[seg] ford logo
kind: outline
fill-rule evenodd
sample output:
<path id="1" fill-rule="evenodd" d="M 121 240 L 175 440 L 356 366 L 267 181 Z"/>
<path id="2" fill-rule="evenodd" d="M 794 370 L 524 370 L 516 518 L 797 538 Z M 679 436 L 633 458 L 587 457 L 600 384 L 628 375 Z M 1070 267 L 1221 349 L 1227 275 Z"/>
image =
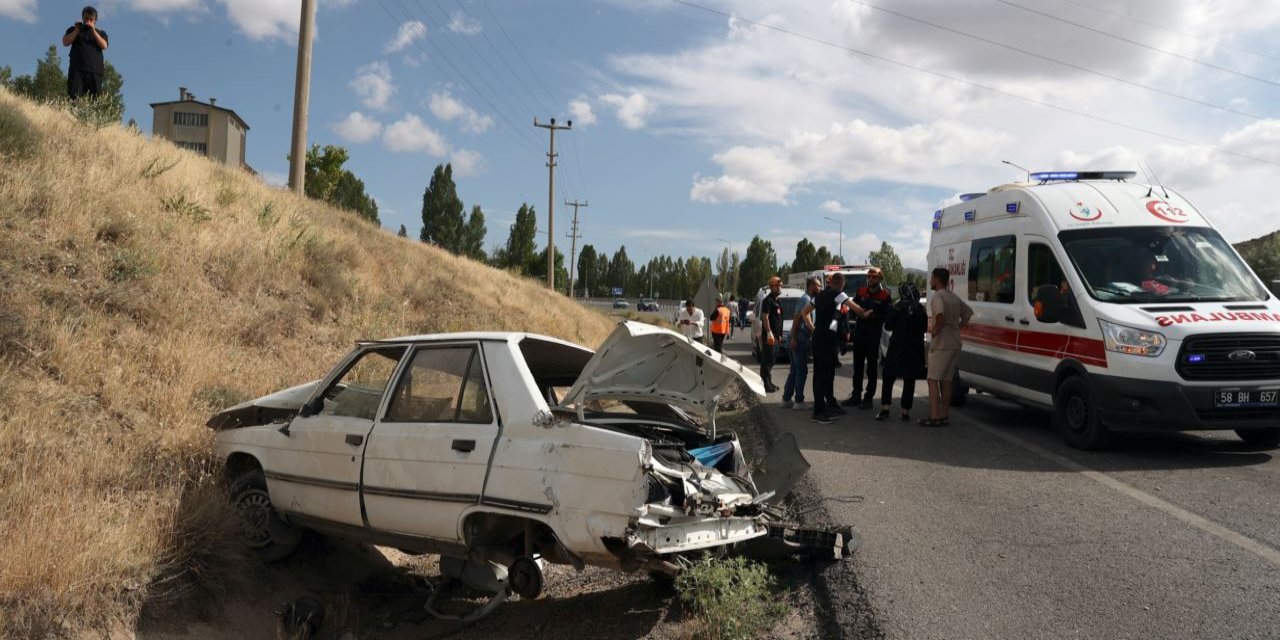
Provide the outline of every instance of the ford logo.
<path id="1" fill-rule="evenodd" d="M 1255 352 L 1248 350 L 1237 350 L 1228 354 L 1228 359 L 1233 362 L 1251 362 L 1255 360 L 1257 356 Z"/>

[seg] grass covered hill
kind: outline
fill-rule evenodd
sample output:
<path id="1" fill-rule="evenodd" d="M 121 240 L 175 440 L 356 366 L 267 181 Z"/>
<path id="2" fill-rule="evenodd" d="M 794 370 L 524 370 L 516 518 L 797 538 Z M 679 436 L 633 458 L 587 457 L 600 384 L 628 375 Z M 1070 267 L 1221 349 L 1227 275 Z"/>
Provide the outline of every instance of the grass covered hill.
<path id="1" fill-rule="evenodd" d="M 613 322 L 529 281 L 380 230 L 350 214 L 264 185 L 254 177 L 120 127 L 94 128 L 54 109 L 0 93 L 0 637 L 34 637 L 131 628 L 142 601 L 199 588 L 215 590 L 243 558 L 211 458 L 212 432 L 202 425 L 216 409 L 322 375 L 356 339 L 472 329 L 529 330 L 597 346 Z"/>
<path id="2" fill-rule="evenodd" d="M 1270 287 L 1275 292 L 1280 293 L 1280 259 L 1280 230 L 1264 236 L 1236 244 L 1235 247 L 1255 271 Z"/>

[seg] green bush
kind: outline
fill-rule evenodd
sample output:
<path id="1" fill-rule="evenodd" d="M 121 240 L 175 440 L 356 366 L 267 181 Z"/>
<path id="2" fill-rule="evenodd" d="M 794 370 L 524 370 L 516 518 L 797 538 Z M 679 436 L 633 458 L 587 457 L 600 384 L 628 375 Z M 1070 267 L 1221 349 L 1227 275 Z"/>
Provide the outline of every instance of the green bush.
<path id="1" fill-rule="evenodd" d="M 708 640 L 734 640 L 754 638 L 770 629 L 785 611 L 785 606 L 772 595 L 776 584 L 767 567 L 740 557 L 717 559 L 709 557 L 682 572 L 676 579 L 676 588 L 682 602 L 689 608 L 701 624 L 696 637 Z"/>

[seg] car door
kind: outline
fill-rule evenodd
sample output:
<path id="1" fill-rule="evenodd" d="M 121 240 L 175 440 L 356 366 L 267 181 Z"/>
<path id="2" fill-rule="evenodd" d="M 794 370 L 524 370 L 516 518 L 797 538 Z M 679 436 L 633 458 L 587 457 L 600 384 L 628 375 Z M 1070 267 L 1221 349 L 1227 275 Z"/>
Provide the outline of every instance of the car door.
<path id="1" fill-rule="evenodd" d="M 499 429 L 490 393 L 482 352 L 477 342 L 426 345 L 415 348 L 390 395 L 385 414 L 373 430 L 365 450 L 362 491 L 369 527 L 386 531 L 447 540 L 460 540 L 459 518 L 463 510 L 480 501 L 490 457 Z"/>
<path id="2" fill-rule="evenodd" d="M 288 440 L 286 446 L 273 452 L 265 471 L 273 501 L 281 510 L 345 524 L 362 526 L 359 490 L 361 458 L 366 439 L 383 402 L 386 388 L 407 349 L 403 346 L 387 345 L 361 348 L 348 357 L 326 381 L 288 426 Z"/>

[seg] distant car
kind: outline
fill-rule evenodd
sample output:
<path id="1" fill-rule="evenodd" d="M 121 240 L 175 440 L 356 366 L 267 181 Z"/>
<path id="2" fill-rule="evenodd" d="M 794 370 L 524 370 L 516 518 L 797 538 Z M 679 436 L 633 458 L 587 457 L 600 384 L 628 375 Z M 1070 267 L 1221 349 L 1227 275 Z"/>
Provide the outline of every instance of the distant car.
<path id="1" fill-rule="evenodd" d="M 620 299 L 615 299 L 612 305 L 612 309 L 628 309 L 630 306 L 626 300 L 619 298 Z"/>
<path id="2" fill-rule="evenodd" d="M 636 307 L 637 311 L 654 312 L 660 311 L 660 307 L 656 300 L 649 298 L 640 298 L 637 303 Z"/>

